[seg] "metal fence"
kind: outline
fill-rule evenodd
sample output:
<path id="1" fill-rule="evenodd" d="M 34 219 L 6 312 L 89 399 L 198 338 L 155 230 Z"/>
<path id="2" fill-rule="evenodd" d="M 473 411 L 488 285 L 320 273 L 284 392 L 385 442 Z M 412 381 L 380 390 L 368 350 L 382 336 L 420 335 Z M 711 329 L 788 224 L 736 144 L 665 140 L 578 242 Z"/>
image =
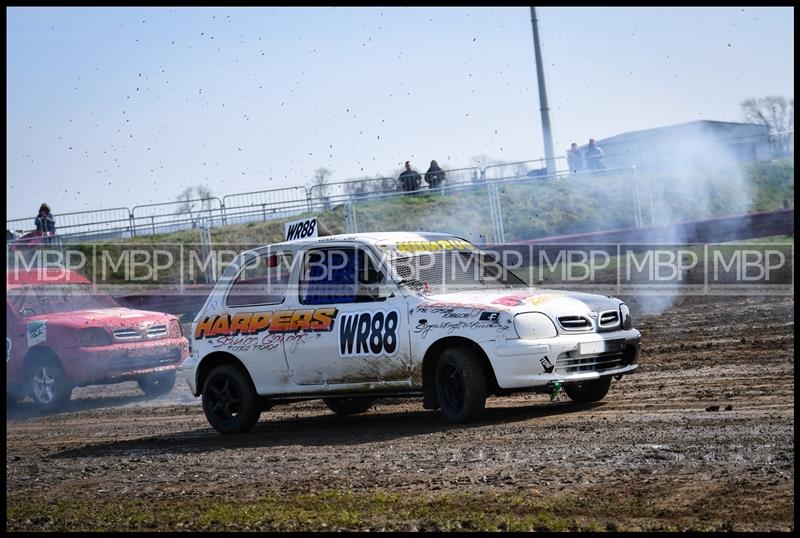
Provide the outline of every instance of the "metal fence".
<path id="1" fill-rule="evenodd" d="M 224 224 L 224 216 L 222 210 L 222 201 L 214 197 L 207 198 L 136 206 L 131 210 L 131 231 L 133 236 L 142 235 L 168 233 L 185 229 L 189 229 L 220 226 Z"/>
<path id="2" fill-rule="evenodd" d="M 126 208 L 112 208 L 110 209 L 65 213 L 52 215 L 56 219 L 58 235 L 82 239 L 101 239 L 129 237 L 131 232 L 130 211 Z M 35 217 L 7 220 L 7 230 L 30 230 L 35 229 Z"/>
<path id="3" fill-rule="evenodd" d="M 377 193 L 389 192 L 398 190 L 398 185 L 397 178 L 391 177 L 378 177 L 374 178 L 366 178 L 355 180 L 328 183 L 320 185 L 314 185 L 309 190 L 309 198 L 312 204 L 319 205 L 326 208 L 349 199 L 357 199 L 367 197 Z"/>
<path id="4" fill-rule="evenodd" d="M 54 215 L 58 236 L 70 240 L 93 240 L 121 238 L 196 228 L 260 221 L 286 219 L 304 213 L 325 211 L 332 231 L 354 230 L 370 222 L 370 217 L 354 208 L 364 207 L 364 201 L 389 199 L 409 194 L 400 192 L 397 177 L 379 177 L 328 183 L 307 188 L 302 186 L 273 189 L 201 199 L 142 205 L 131 208 L 116 208 L 58 214 Z M 540 159 L 475 167 L 445 170 L 445 180 L 441 188 L 431 190 L 423 180 L 419 192 L 448 196 L 461 195 L 476 189 L 489 195 L 480 211 L 491 219 L 490 234 L 497 239 L 504 235 L 504 192 L 500 182 L 507 180 L 531 181 L 530 185 L 545 186 L 567 175 L 573 176 L 575 185 L 583 183 L 581 175 L 567 171 L 566 157 L 555 157 L 553 167 L 559 172 L 547 175 L 547 159 Z M 620 180 L 630 191 L 619 191 L 622 198 L 635 200 L 636 225 L 665 223 L 673 212 L 658 209 L 660 203 L 663 207 L 669 184 L 661 186 L 661 191 L 654 187 L 663 179 L 658 174 L 661 163 L 675 162 L 674 152 L 667 148 L 640 148 L 621 153 L 610 151 L 604 156 L 608 167 L 631 170 L 628 180 Z M 793 130 L 769 135 L 757 134 L 717 139 L 750 152 L 746 143 L 761 138 L 757 158 L 762 159 L 765 146 L 769 148 L 769 158 L 793 158 Z M 27 231 L 34 229 L 34 217 L 7 220 L 7 229 Z M 497 189 L 485 188 L 487 183 L 496 183 Z M 744 161 L 748 160 L 748 154 L 738 155 Z M 611 177 L 610 170 L 601 171 Z"/>
<path id="5" fill-rule="evenodd" d="M 484 168 L 483 173 L 484 178 L 488 180 L 516 177 L 543 177 L 548 175 L 547 166 L 548 159 L 543 158 L 534 160 L 488 165 Z M 553 159 L 556 170 L 567 170 L 566 157 L 557 157 Z"/>
<path id="6" fill-rule="evenodd" d="M 552 235 L 576 233 L 595 229 L 599 226 L 607 228 L 639 227 L 651 223 L 652 215 L 648 208 L 652 205 L 648 190 L 642 186 L 635 167 L 578 173 L 560 172 L 544 176 L 528 176 L 447 185 L 434 189 L 426 189 L 415 192 L 396 192 L 375 194 L 367 198 L 350 199 L 344 202 L 342 213 L 348 233 L 384 231 L 434 230 L 454 234 L 478 243 L 501 243 L 546 234 Z M 418 205 L 405 203 L 411 197 L 424 197 L 429 202 L 421 212 Z"/>
<path id="7" fill-rule="evenodd" d="M 251 192 L 224 196 L 222 206 L 226 224 L 247 223 L 247 222 L 273 220 L 292 216 L 310 210 L 309 203 L 309 193 L 305 186 L 299 186 L 268 190 Z"/>

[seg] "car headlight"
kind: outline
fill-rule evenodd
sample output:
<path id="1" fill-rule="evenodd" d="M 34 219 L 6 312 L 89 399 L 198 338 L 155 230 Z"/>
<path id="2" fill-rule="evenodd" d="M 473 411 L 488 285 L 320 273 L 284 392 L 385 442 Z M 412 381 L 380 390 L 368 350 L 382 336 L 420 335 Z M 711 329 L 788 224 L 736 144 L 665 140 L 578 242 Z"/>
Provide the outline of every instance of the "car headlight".
<path id="1" fill-rule="evenodd" d="M 557 331 L 555 326 L 549 317 L 541 313 L 523 313 L 514 317 L 514 326 L 518 336 L 522 339 L 536 339 L 551 338 L 557 336 Z"/>
<path id="2" fill-rule="evenodd" d="M 107 332 L 100 328 L 88 328 L 82 329 L 78 332 L 79 341 L 83 347 L 95 347 L 111 345 L 111 338 Z"/>
<path id="3" fill-rule="evenodd" d="M 620 312 L 622 324 L 622 329 L 628 330 L 632 328 L 632 320 L 629 308 L 626 304 L 622 303 L 620 306 Z"/>
<path id="4" fill-rule="evenodd" d="M 171 331 L 173 335 L 182 336 L 183 336 L 183 332 L 181 322 L 177 319 L 172 319 L 171 321 L 170 319 L 170 324 L 172 331 Z"/>

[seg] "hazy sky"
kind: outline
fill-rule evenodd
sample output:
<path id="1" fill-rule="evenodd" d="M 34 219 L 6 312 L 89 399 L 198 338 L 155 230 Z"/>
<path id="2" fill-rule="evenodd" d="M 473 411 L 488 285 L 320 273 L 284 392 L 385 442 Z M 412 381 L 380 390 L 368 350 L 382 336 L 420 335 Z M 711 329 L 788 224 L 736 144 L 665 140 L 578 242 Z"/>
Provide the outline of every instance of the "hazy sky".
<path id="1" fill-rule="evenodd" d="M 335 180 L 396 172 L 408 158 L 423 172 L 433 158 L 446 168 L 469 166 L 473 155 L 508 161 L 542 158 L 543 150 L 529 8 L 284 8 L 8 8 L 7 16 L 7 217 L 32 217 L 43 200 L 57 213 L 171 201 L 187 186 L 207 185 L 215 195 L 308 184 L 316 167 L 329 167 Z M 571 142 L 699 119 L 742 121 L 739 105 L 744 98 L 777 95 L 794 97 L 794 8 L 649 8 L 540 8 L 538 12 L 556 152 L 562 156 Z"/>

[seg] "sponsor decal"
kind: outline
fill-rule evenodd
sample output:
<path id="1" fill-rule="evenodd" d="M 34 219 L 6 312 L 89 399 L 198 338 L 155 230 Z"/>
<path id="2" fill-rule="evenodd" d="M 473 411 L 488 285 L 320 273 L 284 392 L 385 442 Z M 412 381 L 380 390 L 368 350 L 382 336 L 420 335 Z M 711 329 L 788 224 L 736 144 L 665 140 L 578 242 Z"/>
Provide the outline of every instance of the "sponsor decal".
<path id="1" fill-rule="evenodd" d="M 285 223 L 285 240 L 289 241 L 306 238 L 314 238 L 318 237 L 317 218 L 312 218 L 289 222 Z"/>
<path id="2" fill-rule="evenodd" d="M 550 361 L 548 357 L 546 355 L 540 359 L 540 364 L 541 364 L 543 368 L 545 373 L 552 373 L 554 368 L 554 364 Z"/>
<path id="3" fill-rule="evenodd" d="M 529 297 L 526 300 L 527 303 L 535 306 L 549 301 L 552 299 L 562 297 L 558 294 L 554 294 L 540 294 L 535 296 Z"/>
<path id="4" fill-rule="evenodd" d="M 341 314 L 339 322 L 339 355 L 343 357 L 358 357 L 382 355 L 392 356 L 396 353 L 398 345 L 399 309 L 392 310 L 364 311 Z"/>
<path id="5" fill-rule="evenodd" d="M 46 341 L 46 321 L 42 320 L 40 321 L 32 321 L 27 324 L 27 342 L 29 347 Z"/>
<path id="6" fill-rule="evenodd" d="M 276 351 L 284 342 L 288 346 L 287 351 L 294 352 L 298 345 L 307 341 L 311 334 L 307 332 L 292 334 L 277 333 L 273 334 L 242 336 L 221 336 L 214 338 L 209 342 L 214 349 L 224 347 L 231 351 L 241 352 L 252 351 L 260 352 L 267 351 Z"/>
<path id="7" fill-rule="evenodd" d="M 264 332 L 271 334 L 282 333 L 296 333 L 301 331 L 316 332 L 324 332 L 333 330 L 333 323 L 338 311 L 334 308 L 285 310 L 270 312 L 258 312 L 254 313 L 242 312 L 233 315 L 227 314 L 206 316 L 197 323 L 194 335 L 194 339 L 209 338 L 223 336 L 254 335 Z"/>
<path id="8" fill-rule="evenodd" d="M 431 330 L 442 331 L 449 335 L 455 333 L 456 331 L 465 332 L 484 329 L 495 329 L 498 334 L 503 333 L 509 329 L 509 325 L 503 325 L 495 321 L 484 321 L 474 320 L 470 321 L 460 320 L 455 321 L 444 321 L 437 323 L 418 323 L 414 329 L 414 333 L 419 335 L 421 339 L 425 339 Z"/>
<path id="9" fill-rule="evenodd" d="M 396 243 L 396 250 L 400 252 L 426 252 L 435 251 L 458 250 L 467 250 L 471 251 L 476 250 L 474 246 L 467 241 L 454 239 L 455 240 L 420 241 L 400 241 Z"/>
<path id="10" fill-rule="evenodd" d="M 482 321 L 498 321 L 499 316 L 499 312 L 484 311 L 480 313 L 479 320 Z"/>
<path id="11" fill-rule="evenodd" d="M 480 309 L 459 307 L 452 307 L 448 306 L 446 307 L 421 305 L 417 309 L 418 312 L 423 313 L 437 314 L 445 318 L 454 318 L 458 319 L 476 316 L 480 313 Z"/>
<path id="12" fill-rule="evenodd" d="M 517 306 L 527 304 L 525 303 L 535 306 L 544 303 L 552 299 L 561 296 L 557 294 L 542 294 L 530 296 L 528 292 L 523 293 L 518 293 L 505 296 L 492 301 L 492 304 L 500 304 L 506 306 Z"/>

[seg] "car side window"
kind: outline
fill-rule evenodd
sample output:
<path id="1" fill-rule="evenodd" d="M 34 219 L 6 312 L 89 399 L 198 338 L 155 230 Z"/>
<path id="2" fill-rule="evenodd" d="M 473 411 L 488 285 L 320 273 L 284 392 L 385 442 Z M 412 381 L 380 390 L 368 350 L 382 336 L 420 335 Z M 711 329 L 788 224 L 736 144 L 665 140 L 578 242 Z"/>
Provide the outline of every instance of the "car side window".
<path id="1" fill-rule="evenodd" d="M 305 253 L 300 283 L 299 296 L 300 303 L 306 305 L 336 304 L 370 302 L 383 300 L 379 292 L 380 286 L 385 280 L 384 274 L 375 265 L 371 258 L 363 249 L 355 247 L 331 247 L 310 250 Z"/>
<path id="2" fill-rule="evenodd" d="M 244 261 L 244 268 L 233 283 L 226 299 L 226 306 L 231 307 L 252 306 L 272 304 L 278 304 L 284 302 L 289 282 L 293 257 L 292 253 L 287 252 L 283 253 L 269 253 L 255 254 Z"/>

